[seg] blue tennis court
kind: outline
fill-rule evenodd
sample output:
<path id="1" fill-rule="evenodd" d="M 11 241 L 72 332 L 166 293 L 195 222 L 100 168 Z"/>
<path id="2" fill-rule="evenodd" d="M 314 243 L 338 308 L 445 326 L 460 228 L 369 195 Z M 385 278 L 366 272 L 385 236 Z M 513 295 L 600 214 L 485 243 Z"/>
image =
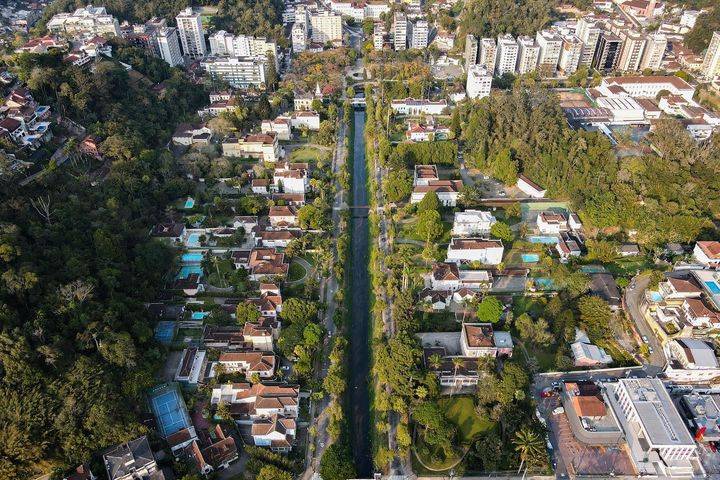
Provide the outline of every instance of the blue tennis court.
<path id="1" fill-rule="evenodd" d="M 171 388 L 151 398 L 151 403 L 161 435 L 166 437 L 187 427 L 191 424 L 183 401 L 177 389 Z"/>
<path id="2" fill-rule="evenodd" d="M 170 344 L 175 334 L 175 326 L 176 326 L 174 321 L 159 321 L 155 328 L 154 335 L 156 340 L 163 344 Z"/>

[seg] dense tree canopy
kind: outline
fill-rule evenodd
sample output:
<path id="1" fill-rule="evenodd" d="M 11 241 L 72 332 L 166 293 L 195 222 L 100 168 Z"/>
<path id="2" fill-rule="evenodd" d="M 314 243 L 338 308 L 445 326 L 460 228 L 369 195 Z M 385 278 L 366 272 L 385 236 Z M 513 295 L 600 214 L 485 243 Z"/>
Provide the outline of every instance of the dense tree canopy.
<path id="1" fill-rule="evenodd" d="M 464 9 L 461 15 L 461 34 L 471 33 L 478 37 L 496 37 L 500 34 L 509 33 L 515 35 L 533 35 L 552 19 L 552 8 L 554 3 L 543 0 L 528 0 L 521 2 L 513 0 L 470 0 L 465 2 Z"/>
<path id="2" fill-rule="evenodd" d="M 693 29 L 685 35 L 685 45 L 695 52 L 699 54 L 707 48 L 714 32 L 720 30 L 720 10 L 717 6 L 704 13 L 699 16 Z"/>

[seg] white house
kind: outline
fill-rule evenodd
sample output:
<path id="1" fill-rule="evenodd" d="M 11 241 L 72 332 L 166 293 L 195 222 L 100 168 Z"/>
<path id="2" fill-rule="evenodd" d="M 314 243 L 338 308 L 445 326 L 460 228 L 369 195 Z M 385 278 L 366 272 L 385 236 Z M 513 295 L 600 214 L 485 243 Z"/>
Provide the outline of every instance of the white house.
<path id="1" fill-rule="evenodd" d="M 290 118 L 291 124 L 293 129 L 299 129 L 304 127 L 312 131 L 318 131 L 320 128 L 320 116 L 318 112 L 312 111 L 308 111 L 304 110 L 302 111 L 297 111 L 292 114 Z"/>
<path id="2" fill-rule="evenodd" d="M 429 182 L 434 181 L 438 181 L 439 179 L 437 167 L 436 165 L 415 165 L 414 169 L 414 173 L 413 186 L 423 185 L 427 186 Z"/>
<path id="3" fill-rule="evenodd" d="M 196 385 L 203 379 L 202 377 L 205 367 L 206 352 L 195 347 L 191 347 L 184 350 L 176 370 L 175 381 L 185 383 L 189 385 Z"/>
<path id="4" fill-rule="evenodd" d="M 459 263 L 468 262 L 478 262 L 490 265 L 497 265 L 501 262 L 504 249 L 502 242 L 499 240 L 493 240 L 477 237 L 452 237 L 448 247 L 447 258 L 447 262 Z"/>
<path id="5" fill-rule="evenodd" d="M 607 77 L 603 79 L 598 89 L 601 93 L 610 92 L 609 88 L 613 86 L 618 86 L 630 96 L 636 98 L 656 98 L 657 94 L 664 90 L 668 91 L 674 95 L 679 95 L 683 97 L 687 100 L 691 101 L 695 92 L 695 88 L 682 79 L 673 75 L 667 76 L 637 76 L 615 77 Z"/>
<path id="6" fill-rule="evenodd" d="M 668 379 L 678 382 L 708 382 L 720 376 L 720 364 L 711 343 L 702 339 L 686 338 L 676 338 L 667 343 L 668 356 L 674 361 L 668 362 L 665 374 Z"/>
<path id="7" fill-rule="evenodd" d="M 296 227 L 298 223 L 298 213 L 296 208 L 291 206 L 271 206 L 269 212 L 269 219 L 272 227 L 281 228 Z"/>
<path id="8" fill-rule="evenodd" d="M 440 202 L 444 206 L 449 206 L 453 207 L 457 205 L 457 201 L 459 197 L 461 188 L 463 184 L 461 180 L 431 180 L 425 185 L 419 185 L 415 186 L 411 195 L 411 203 L 417 203 L 421 201 L 427 193 L 432 192 L 436 193 Z"/>
<path id="9" fill-rule="evenodd" d="M 270 378 L 274 375 L 276 364 L 276 356 L 270 352 L 256 351 L 240 351 L 238 352 L 225 352 L 221 353 L 218 359 L 218 364 L 223 366 L 227 372 L 237 372 L 242 373 L 249 377 L 257 373 L 260 378 Z"/>
<path id="10" fill-rule="evenodd" d="M 564 231 L 568 231 L 568 222 L 567 217 L 564 213 L 547 211 L 542 211 L 537 217 L 536 223 L 539 231 L 541 234 L 552 235 L 557 235 Z"/>
<path id="11" fill-rule="evenodd" d="M 467 289 L 477 291 L 485 289 L 491 285 L 492 278 L 489 271 L 485 270 L 459 270 L 457 264 L 453 263 L 435 263 L 429 276 L 429 281 L 433 290 L 446 290 L 453 292 L 463 289 Z"/>
<path id="12" fill-rule="evenodd" d="M 407 98 L 403 100 L 393 100 L 391 103 L 391 107 L 394 113 L 402 115 L 437 115 L 442 114 L 448 105 L 446 100 L 433 101 L 424 99 L 417 99 Z"/>
<path id="13" fill-rule="evenodd" d="M 307 169 L 302 168 L 298 169 L 294 168 L 290 165 L 286 164 L 274 169 L 273 182 L 277 190 L 286 193 L 306 193 L 309 188 L 309 179 Z"/>
<path id="14" fill-rule="evenodd" d="M 508 332 L 494 332 L 491 323 L 462 323 L 460 343 L 463 356 L 475 358 L 486 356 L 512 356 L 513 346 L 512 340 Z"/>
<path id="15" fill-rule="evenodd" d="M 434 290 L 426 288 L 420 292 L 419 297 L 420 301 L 431 305 L 433 310 L 439 311 L 444 310 L 449 307 L 452 299 L 452 295 L 450 291 L 444 290 Z"/>
<path id="16" fill-rule="evenodd" d="M 720 242 L 716 241 L 697 241 L 693 251 L 693 256 L 701 264 L 709 266 L 720 266 Z"/>
<path id="17" fill-rule="evenodd" d="M 283 116 L 279 116 L 273 120 L 263 120 L 261 123 L 261 132 L 264 134 L 274 132 L 279 140 L 287 141 L 291 139 L 291 122 L 289 117 Z"/>
<path id="18" fill-rule="evenodd" d="M 493 224 L 496 223 L 496 218 L 489 212 L 477 210 L 467 210 L 455 213 L 452 231 L 453 235 L 463 236 L 484 235 L 488 235 Z"/>
<path id="19" fill-rule="evenodd" d="M 521 174 L 518 178 L 517 183 L 517 187 L 524 193 L 533 198 L 545 198 L 546 190 L 541 187 L 527 177 Z"/>

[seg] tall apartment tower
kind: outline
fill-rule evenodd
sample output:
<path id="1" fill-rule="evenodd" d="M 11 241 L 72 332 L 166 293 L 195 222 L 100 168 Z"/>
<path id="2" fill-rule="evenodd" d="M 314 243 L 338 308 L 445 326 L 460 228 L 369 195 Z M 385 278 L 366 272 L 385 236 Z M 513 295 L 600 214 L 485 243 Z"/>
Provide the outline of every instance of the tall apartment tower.
<path id="1" fill-rule="evenodd" d="M 494 38 L 482 38 L 479 44 L 477 63 L 484 66 L 491 73 L 495 71 L 495 69 L 497 58 L 497 46 Z"/>
<path id="2" fill-rule="evenodd" d="M 464 54 L 465 68 L 468 73 L 470 68 L 476 64 L 478 59 L 478 46 L 479 46 L 477 38 L 471 34 L 466 35 L 465 48 Z"/>
<path id="3" fill-rule="evenodd" d="M 618 36 L 608 32 L 603 32 L 600 36 L 595 54 L 592 63 L 592 67 L 601 72 L 609 72 L 616 69 L 619 61 L 622 50 L 622 41 Z"/>
<path id="4" fill-rule="evenodd" d="M 324 44 L 328 42 L 335 42 L 342 41 L 343 35 L 342 20 L 342 16 L 328 11 L 324 11 L 311 15 L 310 20 L 312 31 L 312 42 Z"/>
<path id="5" fill-rule="evenodd" d="M 171 66 L 177 66 L 183 64 L 183 59 L 178 38 L 177 29 L 173 27 L 164 27 L 157 30 L 156 37 L 157 45 L 159 56 Z"/>
<path id="6" fill-rule="evenodd" d="M 385 28 L 384 23 L 380 22 L 376 22 L 374 25 L 373 34 L 373 48 L 379 51 L 383 49 L 385 42 L 386 31 Z"/>
<path id="7" fill-rule="evenodd" d="M 622 71 L 639 71 L 642 57 L 645 48 L 646 40 L 645 35 L 633 30 L 625 30 L 620 37 L 623 39 L 623 46 L 618 65 L 618 69 Z"/>
<path id="8" fill-rule="evenodd" d="M 701 70 L 703 77 L 710 80 L 720 76 L 720 32 L 716 30 L 713 35 L 705 55 Z"/>
<path id="9" fill-rule="evenodd" d="M 184 55 L 194 58 L 204 57 L 206 53 L 206 47 L 203 28 L 200 14 L 194 12 L 192 8 L 188 7 L 179 14 L 176 18 L 178 32 Z"/>
<path id="10" fill-rule="evenodd" d="M 597 22 L 590 18 L 584 17 L 579 19 L 577 24 L 576 35 L 583 44 L 583 48 L 579 64 L 581 66 L 591 66 L 595 53 L 600 34 L 601 34 L 601 29 Z"/>
<path id="11" fill-rule="evenodd" d="M 518 49 L 518 53 L 516 69 L 520 75 L 532 72 L 536 70 L 538 63 L 540 48 L 532 37 L 528 36 L 519 36 L 517 39 Z"/>
<path id="12" fill-rule="evenodd" d="M 298 53 L 303 52 L 307 49 L 307 42 L 308 38 L 305 23 L 300 21 L 296 21 L 292 26 L 291 33 L 292 49 L 294 53 Z"/>
<path id="13" fill-rule="evenodd" d="M 538 62 L 538 69 L 545 75 L 551 76 L 555 74 L 559 61 L 562 48 L 562 37 L 553 31 L 547 30 L 543 30 L 536 33 L 536 40 L 540 50 Z"/>
<path id="14" fill-rule="evenodd" d="M 413 25 L 412 23 L 410 48 L 417 49 L 423 49 L 427 48 L 428 44 L 429 30 L 429 26 L 427 20 L 417 20 Z"/>
<path id="15" fill-rule="evenodd" d="M 571 75 L 576 72 L 579 66 L 583 50 L 583 44 L 580 39 L 573 35 L 565 35 L 563 38 L 563 43 L 560 57 L 559 66 L 560 71 L 566 76 Z"/>
<path id="16" fill-rule="evenodd" d="M 506 73 L 515 73 L 518 54 L 518 44 L 511 34 L 505 34 L 498 37 L 497 50 L 496 75 L 501 76 Z"/>
<path id="17" fill-rule="evenodd" d="M 394 50 L 397 51 L 405 50 L 407 47 L 407 43 L 408 23 L 406 15 L 400 12 L 395 12 L 393 20 L 393 35 Z"/>
<path id="18" fill-rule="evenodd" d="M 645 49 L 640 66 L 641 70 L 649 69 L 654 70 L 659 70 L 661 67 L 663 58 L 668 42 L 667 38 L 664 34 L 654 33 L 647 36 Z"/>
<path id="19" fill-rule="evenodd" d="M 472 99 L 483 98 L 489 96 L 491 91 L 492 78 L 492 72 L 489 72 L 483 65 L 473 65 L 468 71 L 466 86 L 466 93 L 468 97 Z"/>

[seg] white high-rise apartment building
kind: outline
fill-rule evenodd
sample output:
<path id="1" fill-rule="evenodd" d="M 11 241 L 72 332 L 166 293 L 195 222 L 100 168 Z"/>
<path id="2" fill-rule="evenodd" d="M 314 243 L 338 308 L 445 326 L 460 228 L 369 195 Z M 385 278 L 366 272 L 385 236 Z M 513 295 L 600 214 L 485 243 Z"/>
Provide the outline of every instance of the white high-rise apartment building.
<path id="1" fill-rule="evenodd" d="M 305 26 L 302 22 L 295 22 L 291 30 L 291 34 L 292 48 L 293 52 L 298 53 L 305 51 L 307 48 L 307 34 Z"/>
<path id="2" fill-rule="evenodd" d="M 559 64 L 559 68 L 564 75 L 571 75 L 576 72 L 579 66 L 583 50 L 583 44 L 580 39 L 573 35 L 565 35 L 563 38 L 563 42 Z"/>
<path id="3" fill-rule="evenodd" d="M 536 33 L 536 40 L 540 48 L 540 52 L 538 62 L 538 67 L 544 74 L 551 75 L 555 74 L 559 61 L 562 48 L 562 37 L 553 31 L 547 30 L 543 30 Z"/>
<path id="4" fill-rule="evenodd" d="M 411 38 L 411 44 L 410 48 L 417 49 L 423 49 L 427 48 L 428 44 L 429 30 L 428 22 L 425 20 L 418 20 L 412 25 Z"/>
<path id="5" fill-rule="evenodd" d="M 200 14 L 193 11 L 192 7 L 188 7 L 179 14 L 176 18 L 179 36 L 184 54 L 192 58 L 197 58 L 205 56 L 206 52 L 206 47 L 203 28 Z"/>
<path id="6" fill-rule="evenodd" d="M 301 23 L 306 32 L 309 30 L 309 12 L 307 6 L 301 3 L 296 5 L 295 10 L 295 18 L 294 23 Z"/>
<path id="7" fill-rule="evenodd" d="M 516 69 L 520 75 L 532 72 L 536 70 L 538 63 L 540 49 L 539 46 L 531 36 L 520 36 L 517 38 L 518 48 L 518 55 Z"/>
<path id="8" fill-rule="evenodd" d="M 719 76 L 720 76 L 720 32 L 716 31 L 713 35 L 705 55 L 701 70 L 702 74 L 706 79 L 711 80 Z"/>
<path id="9" fill-rule="evenodd" d="M 220 30 L 209 37 L 211 54 L 215 56 L 225 56 L 250 57 L 261 56 L 267 58 L 268 54 L 272 54 L 277 62 L 277 46 L 275 42 L 269 41 L 264 37 L 257 37 L 245 35 L 233 35 L 227 32 Z"/>
<path id="10" fill-rule="evenodd" d="M 466 71 L 469 71 L 471 67 L 477 63 L 478 55 L 478 50 L 479 44 L 477 38 L 471 34 L 466 35 L 465 48 L 464 55 L 465 67 Z"/>
<path id="11" fill-rule="evenodd" d="M 406 15 L 400 12 L 395 12 L 393 20 L 393 39 L 394 49 L 397 51 L 405 50 L 407 47 L 407 37 L 408 23 Z"/>
<path id="12" fill-rule="evenodd" d="M 475 65 L 469 68 L 467 78 L 466 87 L 466 91 L 468 98 L 474 99 L 486 97 L 490 95 L 493 75 L 483 66 L 479 65 Z"/>
<path id="13" fill-rule="evenodd" d="M 649 69 L 654 70 L 659 70 L 662 64 L 662 60 L 668 43 L 667 37 L 663 34 L 657 33 L 647 35 L 645 49 L 640 66 L 641 70 Z"/>
<path id="14" fill-rule="evenodd" d="M 265 84 L 266 78 L 266 65 L 265 61 L 259 58 L 239 57 L 214 57 L 204 60 L 201 64 L 204 69 L 211 77 L 224 81 L 237 88 L 246 88 L 252 86 L 259 87 Z"/>
<path id="15" fill-rule="evenodd" d="M 164 27 L 157 30 L 155 34 L 159 56 L 171 66 L 175 66 L 183 64 L 183 59 L 176 28 L 172 27 Z"/>
<path id="16" fill-rule="evenodd" d="M 497 46 L 494 38 L 482 38 L 479 44 L 477 63 L 484 66 L 490 72 L 494 72 L 497 61 Z"/>
<path id="17" fill-rule="evenodd" d="M 623 40 L 623 46 L 618 65 L 618 69 L 622 71 L 635 71 L 639 70 L 646 42 L 645 35 L 633 30 L 625 30 L 621 32 L 621 37 Z"/>
<path id="18" fill-rule="evenodd" d="M 118 21 L 114 16 L 108 14 L 105 7 L 95 7 L 92 5 L 88 5 L 84 8 L 80 8 L 71 13 L 60 13 L 53 16 L 46 25 L 49 31 L 54 34 L 59 34 L 76 35 L 80 34 L 104 36 L 120 36 L 121 33 Z"/>
<path id="19" fill-rule="evenodd" d="M 590 66 L 592 62 L 598 42 L 601 31 L 601 29 L 597 22 L 592 17 L 584 17 L 579 19 L 577 24 L 576 35 L 583 43 L 583 49 L 580 60 L 580 66 Z"/>
<path id="20" fill-rule="evenodd" d="M 322 11 L 311 15 L 310 20 L 312 31 L 312 42 L 317 43 L 324 44 L 328 42 L 342 42 L 343 37 L 342 16 L 328 11 Z"/>
<path id="21" fill-rule="evenodd" d="M 376 50 L 382 50 L 384 46 L 386 33 L 384 24 L 382 22 L 378 22 L 374 24 L 373 37 L 373 48 Z"/>
<path id="22" fill-rule="evenodd" d="M 511 34 L 505 34 L 498 37 L 497 46 L 496 76 L 501 76 L 506 73 L 515 73 L 518 54 L 518 44 Z"/>

